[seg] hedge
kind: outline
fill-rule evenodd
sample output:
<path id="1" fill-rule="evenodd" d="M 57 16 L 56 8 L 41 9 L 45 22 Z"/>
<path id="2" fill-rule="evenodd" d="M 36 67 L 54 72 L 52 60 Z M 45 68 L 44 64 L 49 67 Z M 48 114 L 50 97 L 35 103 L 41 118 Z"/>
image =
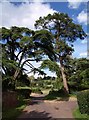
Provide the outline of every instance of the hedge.
<path id="1" fill-rule="evenodd" d="M 79 107 L 79 109 L 82 114 L 85 114 L 89 115 L 89 90 L 85 90 L 80 92 L 77 94 L 77 99 Z"/>

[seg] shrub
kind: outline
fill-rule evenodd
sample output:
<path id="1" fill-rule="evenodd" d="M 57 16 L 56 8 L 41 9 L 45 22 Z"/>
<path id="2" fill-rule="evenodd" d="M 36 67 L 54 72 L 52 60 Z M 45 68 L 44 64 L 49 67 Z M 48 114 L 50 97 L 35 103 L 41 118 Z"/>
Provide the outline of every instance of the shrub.
<path id="1" fill-rule="evenodd" d="M 69 99 L 69 95 L 67 94 L 63 88 L 59 89 L 61 90 L 54 90 L 53 88 L 45 98 L 46 99 L 52 100 L 55 99 L 64 100 L 68 100 Z"/>
<path id="2" fill-rule="evenodd" d="M 64 88 L 62 88 L 57 91 L 53 90 L 48 93 L 54 95 L 61 97 L 69 97 L 67 93 L 65 92 Z"/>
<path id="3" fill-rule="evenodd" d="M 15 90 L 17 91 L 19 95 L 23 96 L 25 98 L 29 98 L 32 91 L 31 89 L 24 88 L 20 88 Z"/>
<path id="4" fill-rule="evenodd" d="M 82 91 L 77 94 L 77 99 L 79 107 L 80 112 L 83 114 L 88 114 L 89 116 L 89 90 L 84 90 L 86 91 Z"/>

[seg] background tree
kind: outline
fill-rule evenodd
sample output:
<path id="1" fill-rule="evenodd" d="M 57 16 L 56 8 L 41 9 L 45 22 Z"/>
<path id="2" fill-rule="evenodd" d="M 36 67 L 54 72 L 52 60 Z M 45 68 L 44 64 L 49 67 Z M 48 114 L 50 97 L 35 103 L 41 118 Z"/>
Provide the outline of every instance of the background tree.
<path id="1" fill-rule="evenodd" d="M 72 83 L 72 88 L 74 85 L 75 89 L 81 89 L 79 90 L 89 88 L 89 60 L 85 58 L 80 58 L 78 59 L 74 58 L 76 59 L 71 59 L 70 64 L 69 62 L 69 66 L 67 70 L 69 74 L 68 73 L 70 86 Z"/>
<path id="2" fill-rule="evenodd" d="M 56 61 L 59 62 L 60 62 L 60 67 L 63 80 L 64 88 L 68 94 L 69 92 L 67 82 L 67 78 L 65 72 L 65 68 L 66 60 L 69 60 L 65 58 L 67 58 L 71 55 L 73 51 L 72 47 L 73 47 L 72 43 L 76 40 L 78 39 L 76 38 L 83 39 L 84 39 L 86 35 L 82 28 L 83 27 L 77 24 L 73 23 L 73 21 L 67 14 L 61 13 L 55 13 L 52 15 L 50 14 L 45 17 L 40 17 L 39 20 L 36 21 L 35 26 L 37 29 L 41 29 L 50 31 L 52 33 L 53 37 L 53 44 L 55 51 L 55 53 L 57 57 Z"/>

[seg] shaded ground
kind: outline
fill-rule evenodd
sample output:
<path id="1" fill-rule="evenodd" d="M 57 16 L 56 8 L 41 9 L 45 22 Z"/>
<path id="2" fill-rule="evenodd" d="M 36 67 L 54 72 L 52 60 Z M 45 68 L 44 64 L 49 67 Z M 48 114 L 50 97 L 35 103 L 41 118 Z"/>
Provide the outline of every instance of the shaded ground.
<path id="1" fill-rule="evenodd" d="M 38 120 L 56 120 L 56 118 L 60 118 L 60 119 L 61 120 L 61 118 L 65 118 L 69 120 L 69 118 L 73 118 L 72 111 L 73 113 L 73 109 L 77 107 L 77 103 L 76 100 L 62 101 L 52 101 L 44 100 L 44 95 L 35 94 L 31 95 L 33 96 L 32 98 L 32 102 L 29 102 L 28 106 L 24 109 L 22 114 L 19 116 L 18 120 L 20 119 L 24 120 L 28 119 L 30 120 L 34 120 L 38 118 Z"/>

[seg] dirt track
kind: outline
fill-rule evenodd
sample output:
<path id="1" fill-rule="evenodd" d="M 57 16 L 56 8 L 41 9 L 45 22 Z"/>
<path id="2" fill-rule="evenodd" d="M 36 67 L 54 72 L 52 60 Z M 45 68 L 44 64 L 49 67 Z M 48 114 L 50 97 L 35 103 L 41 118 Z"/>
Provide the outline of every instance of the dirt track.
<path id="1" fill-rule="evenodd" d="M 34 96 L 32 102 L 30 103 L 29 104 L 23 111 L 23 112 L 19 117 L 18 119 L 27 120 L 25 119 L 32 120 L 39 118 L 37 119 L 40 120 L 56 120 L 57 117 L 57 119 L 60 118 L 59 120 L 61 120 L 61 117 L 62 119 L 63 120 L 64 120 L 63 118 L 67 118 L 65 120 L 70 120 L 69 119 L 69 118 L 73 118 L 71 119 L 74 120 L 73 117 L 72 113 L 74 108 L 78 107 L 77 106 L 77 102 L 74 98 L 74 100 L 64 101 L 51 101 L 43 100 L 44 96 L 45 95 L 41 95 L 36 94 L 32 95 Z"/>

